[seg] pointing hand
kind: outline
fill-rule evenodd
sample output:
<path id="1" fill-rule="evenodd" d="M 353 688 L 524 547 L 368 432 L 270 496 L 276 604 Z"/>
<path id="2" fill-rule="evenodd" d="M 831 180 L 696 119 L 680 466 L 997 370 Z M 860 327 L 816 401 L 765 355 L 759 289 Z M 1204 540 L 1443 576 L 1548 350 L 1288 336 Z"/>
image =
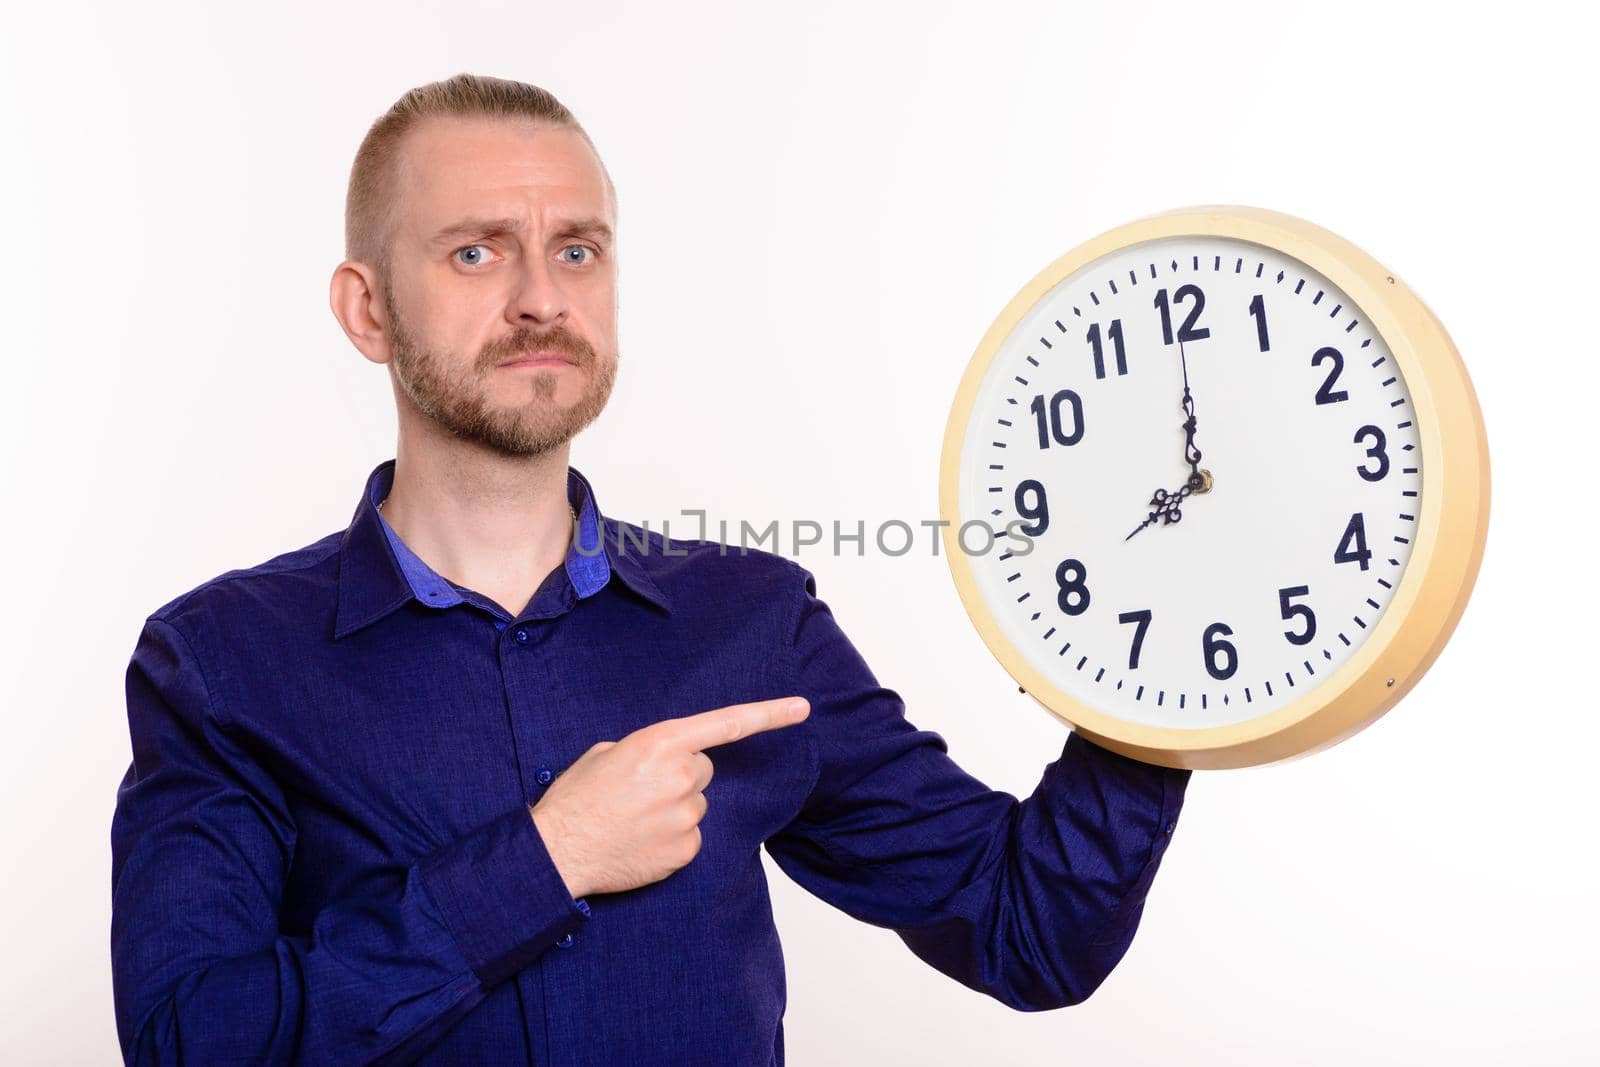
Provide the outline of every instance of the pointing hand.
<path id="1" fill-rule="evenodd" d="M 572 896 L 625 891 L 660 880 L 689 863 L 702 847 L 699 824 L 708 807 L 703 792 L 713 776 L 712 760 L 702 751 L 755 733 L 801 723 L 809 715 L 809 702 L 796 696 L 728 706 L 650 724 L 620 739 L 595 744 L 552 782 L 530 814 Z"/>

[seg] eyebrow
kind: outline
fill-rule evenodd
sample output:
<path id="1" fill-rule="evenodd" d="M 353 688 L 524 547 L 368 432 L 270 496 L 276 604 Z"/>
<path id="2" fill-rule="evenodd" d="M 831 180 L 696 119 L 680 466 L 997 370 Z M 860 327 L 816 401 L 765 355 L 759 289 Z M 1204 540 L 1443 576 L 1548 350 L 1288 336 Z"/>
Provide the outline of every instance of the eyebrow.
<path id="1" fill-rule="evenodd" d="M 508 216 L 499 218 L 467 218 L 451 224 L 437 231 L 429 242 L 431 247 L 439 247 L 461 239 L 497 236 L 514 232 L 524 223 L 521 218 Z M 576 219 L 564 220 L 557 224 L 553 237 L 560 239 L 571 237 L 587 237 L 610 245 L 614 236 L 611 227 L 598 217 L 586 217 Z"/>

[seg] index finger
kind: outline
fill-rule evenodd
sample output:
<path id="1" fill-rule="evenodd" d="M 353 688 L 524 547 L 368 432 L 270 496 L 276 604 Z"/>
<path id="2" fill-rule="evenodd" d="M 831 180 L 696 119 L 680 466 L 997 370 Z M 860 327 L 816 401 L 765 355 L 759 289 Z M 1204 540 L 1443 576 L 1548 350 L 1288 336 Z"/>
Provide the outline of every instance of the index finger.
<path id="1" fill-rule="evenodd" d="M 645 728 L 671 743 L 695 751 L 731 742 L 754 733 L 785 727 L 802 721 L 809 713 L 809 702 L 799 697 L 785 697 L 723 707 L 687 716 L 662 721 Z"/>

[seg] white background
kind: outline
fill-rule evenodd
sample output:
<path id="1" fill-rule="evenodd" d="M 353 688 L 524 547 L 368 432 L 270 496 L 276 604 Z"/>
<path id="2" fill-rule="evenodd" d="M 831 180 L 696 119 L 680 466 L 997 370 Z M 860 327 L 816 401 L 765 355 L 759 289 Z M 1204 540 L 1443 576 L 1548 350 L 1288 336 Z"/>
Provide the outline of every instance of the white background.
<path id="1" fill-rule="evenodd" d="M 985 327 L 1022 284 L 1068 247 L 1135 216 L 1195 203 L 1254 203 L 1311 218 L 1364 246 L 1418 289 L 1451 331 L 1477 384 L 1493 453 L 1493 517 L 1479 586 L 1450 646 L 1389 716 L 1338 748 L 1279 768 L 1197 774 L 1132 950 L 1089 1002 L 1056 1013 L 1016 1014 L 926 967 L 888 931 L 856 923 L 799 890 L 767 862 L 788 963 L 790 1060 L 793 1064 L 1119 1064 L 1570 1063 L 1595 1056 L 1600 867 L 1595 858 L 1595 470 L 1600 463 L 1593 28 L 1572 23 L 1579 5 L 1444 5 L 1134 4 L 423 4 L 129 5 L 104 2 L 9 14 L 0 40 L 5 418 L 0 421 L 4 559 L 0 1061 L 103 1064 L 117 1060 L 109 965 L 109 823 L 129 752 L 121 685 L 142 618 L 173 596 L 228 568 L 251 565 L 345 526 L 369 469 L 393 454 L 394 412 L 385 374 L 350 347 L 327 308 L 349 164 L 365 128 L 406 88 L 466 70 L 535 82 L 555 91 L 589 129 L 618 184 L 621 207 L 621 369 L 611 406 L 572 451 L 611 513 L 656 527 L 688 506 L 737 521 L 936 519 L 938 448 L 956 383 Z M 966 621 L 942 555 L 801 553 L 842 624 L 917 725 L 940 731 L 960 764 L 990 784 L 1024 796 L 1059 749 L 1065 728 L 1020 696 Z"/>

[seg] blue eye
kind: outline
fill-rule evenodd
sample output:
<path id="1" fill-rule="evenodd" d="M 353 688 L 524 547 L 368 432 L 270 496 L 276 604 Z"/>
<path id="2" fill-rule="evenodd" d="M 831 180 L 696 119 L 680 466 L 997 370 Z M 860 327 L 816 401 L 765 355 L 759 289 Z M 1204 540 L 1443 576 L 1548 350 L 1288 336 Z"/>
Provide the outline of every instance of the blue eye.
<path id="1" fill-rule="evenodd" d="M 576 265 L 580 265 L 588 262 L 593 255 L 593 250 L 584 245 L 574 245 L 563 249 L 563 253 L 573 251 L 581 251 L 589 254 L 588 258 L 577 260 L 568 259 L 569 263 Z"/>
<path id="2" fill-rule="evenodd" d="M 475 245 L 466 246 L 458 250 L 456 254 L 459 257 L 461 253 L 470 251 L 474 249 L 483 249 L 487 247 L 480 244 L 473 244 Z M 478 263 L 468 263 L 465 265 L 478 265 Z M 463 262 L 458 259 L 458 262 Z M 481 263 L 481 257 L 479 261 Z"/>

